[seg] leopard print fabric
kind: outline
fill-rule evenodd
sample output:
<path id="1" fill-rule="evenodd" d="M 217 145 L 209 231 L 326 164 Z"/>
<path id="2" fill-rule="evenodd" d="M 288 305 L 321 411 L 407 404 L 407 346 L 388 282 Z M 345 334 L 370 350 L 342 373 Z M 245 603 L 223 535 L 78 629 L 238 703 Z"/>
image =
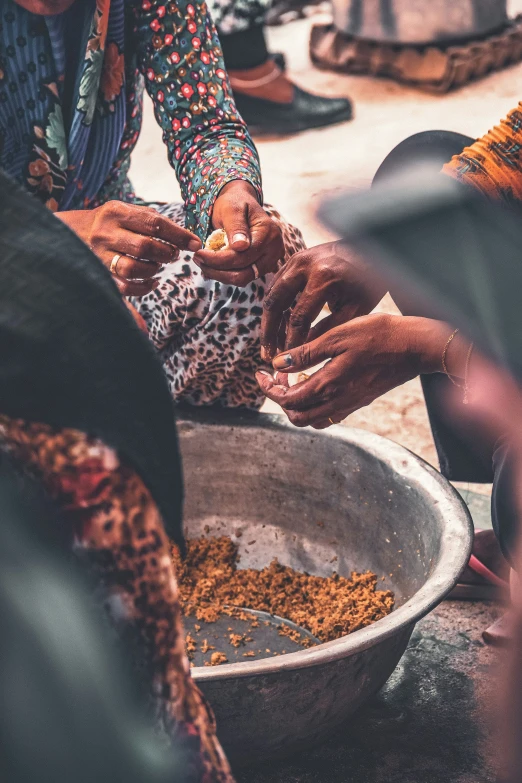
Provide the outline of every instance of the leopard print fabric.
<path id="1" fill-rule="evenodd" d="M 192 260 L 193 253 L 183 252 L 176 262 L 166 265 L 158 275 L 161 284 L 152 292 L 142 298 L 132 297 L 130 301 L 145 320 L 149 331 L 149 336 L 161 357 L 171 391 L 175 401 L 196 405 L 218 404 L 227 407 L 246 407 L 258 410 L 263 403 L 264 397 L 255 380 L 255 373 L 264 366 L 260 356 L 260 332 L 263 298 L 273 275 L 264 276 L 241 288 L 206 279 Z M 265 210 L 278 225 L 282 233 L 284 245 L 284 262 L 306 246 L 301 231 L 286 222 L 273 207 L 266 205 Z M 185 212 L 182 204 L 149 204 L 180 225 L 185 224 Z"/>
<path id="2" fill-rule="evenodd" d="M 72 549 L 95 578 L 103 604 L 141 683 L 145 688 L 150 711 L 159 730 L 186 753 L 189 768 L 187 778 L 190 783 L 234 783 L 230 767 L 217 738 L 213 714 L 191 677 L 186 653 L 176 578 L 169 550 L 169 545 L 157 507 L 141 479 L 106 445 L 75 430 L 56 430 L 46 425 L 22 422 L 0 415 L 0 445 L 21 469 L 38 479 L 61 508 L 71 526 Z"/>

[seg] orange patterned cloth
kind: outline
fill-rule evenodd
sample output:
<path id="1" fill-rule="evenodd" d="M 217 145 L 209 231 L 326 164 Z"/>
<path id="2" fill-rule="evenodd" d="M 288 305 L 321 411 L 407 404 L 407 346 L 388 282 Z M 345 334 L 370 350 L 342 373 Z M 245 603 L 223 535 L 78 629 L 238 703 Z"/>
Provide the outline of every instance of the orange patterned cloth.
<path id="1" fill-rule="evenodd" d="M 443 173 L 459 181 L 473 186 L 485 196 L 503 202 L 508 205 L 522 204 L 522 101 L 517 108 L 513 109 L 501 123 L 453 158 L 442 169 Z"/>
<path id="2" fill-rule="evenodd" d="M 234 783 L 232 772 L 217 737 L 213 712 L 190 675 L 190 665 L 187 657 L 176 575 L 170 554 L 171 546 L 154 500 L 140 477 L 114 451 L 99 440 L 73 429 L 56 429 L 49 425 L 13 419 L 0 413 L 0 453 L 7 452 L 20 470 L 36 478 L 62 510 L 70 526 L 71 547 L 84 567 L 93 575 L 99 597 L 122 641 L 133 640 L 128 653 L 133 659 L 140 680 L 148 694 L 147 704 L 159 732 L 179 745 L 185 752 L 187 779 L 199 783 Z"/>

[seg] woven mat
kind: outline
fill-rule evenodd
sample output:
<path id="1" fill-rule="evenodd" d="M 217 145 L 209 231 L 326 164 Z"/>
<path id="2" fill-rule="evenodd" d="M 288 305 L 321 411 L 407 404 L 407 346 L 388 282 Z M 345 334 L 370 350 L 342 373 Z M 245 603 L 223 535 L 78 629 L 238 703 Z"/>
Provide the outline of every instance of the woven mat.
<path id="1" fill-rule="evenodd" d="M 310 41 L 310 52 L 313 63 L 318 67 L 349 74 L 368 75 L 390 78 L 398 82 L 433 93 L 445 93 L 522 60 L 522 14 L 510 21 L 504 30 L 481 40 L 458 45 L 439 47 L 433 45 L 419 46 L 396 44 L 385 44 L 359 40 L 338 31 L 331 25 L 319 24 L 313 26 Z"/>

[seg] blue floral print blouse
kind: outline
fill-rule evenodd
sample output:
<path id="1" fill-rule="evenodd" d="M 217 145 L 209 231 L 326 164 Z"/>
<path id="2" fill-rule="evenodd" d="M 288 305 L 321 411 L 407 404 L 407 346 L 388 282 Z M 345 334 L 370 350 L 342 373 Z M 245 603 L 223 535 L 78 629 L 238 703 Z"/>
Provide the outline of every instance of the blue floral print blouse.
<path id="1" fill-rule="evenodd" d="M 92 208 L 112 199 L 140 203 L 128 179 L 130 157 L 140 133 L 144 84 L 154 103 L 155 116 L 162 129 L 169 160 L 179 180 L 187 211 L 187 227 L 205 238 L 214 201 L 225 183 L 238 179 L 249 181 L 262 199 L 259 163 L 256 149 L 234 104 L 217 35 L 205 2 L 150 0 L 75 0 L 69 11 L 53 16 L 38 16 L 27 11 L 11 0 L 0 0 L 0 166 L 53 211 Z"/>

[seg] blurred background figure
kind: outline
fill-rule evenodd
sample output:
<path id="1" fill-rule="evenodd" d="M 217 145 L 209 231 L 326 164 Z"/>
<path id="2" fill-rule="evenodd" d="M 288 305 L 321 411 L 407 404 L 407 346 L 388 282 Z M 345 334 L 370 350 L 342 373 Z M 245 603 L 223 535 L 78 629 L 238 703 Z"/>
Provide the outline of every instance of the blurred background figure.
<path id="1" fill-rule="evenodd" d="M 315 66 L 344 73 L 388 78 L 433 93 L 444 93 L 521 60 L 522 54 L 516 43 L 522 24 L 520 17 L 508 18 L 507 0 L 380 0 L 331 0 L 332 15 L 330 20 L 313 25 L 310 40 L 310 54 Z"/>
<path id="2" fill-rule="evenodd" d="M 273 55 L 268 51 L 265 33 L 265 18 L 272 0 L 210 0 L 210 9 L 218 31 L 237 107 L 246 123 L 254 130 L 267 133 L 288 134 L 347 121 L 353 117 L 352 106 L 348 99 L 319 96 L 303 90 L 293 83 L 285 72 L 286 64 L 284 55 L 278 53 Z"/>

